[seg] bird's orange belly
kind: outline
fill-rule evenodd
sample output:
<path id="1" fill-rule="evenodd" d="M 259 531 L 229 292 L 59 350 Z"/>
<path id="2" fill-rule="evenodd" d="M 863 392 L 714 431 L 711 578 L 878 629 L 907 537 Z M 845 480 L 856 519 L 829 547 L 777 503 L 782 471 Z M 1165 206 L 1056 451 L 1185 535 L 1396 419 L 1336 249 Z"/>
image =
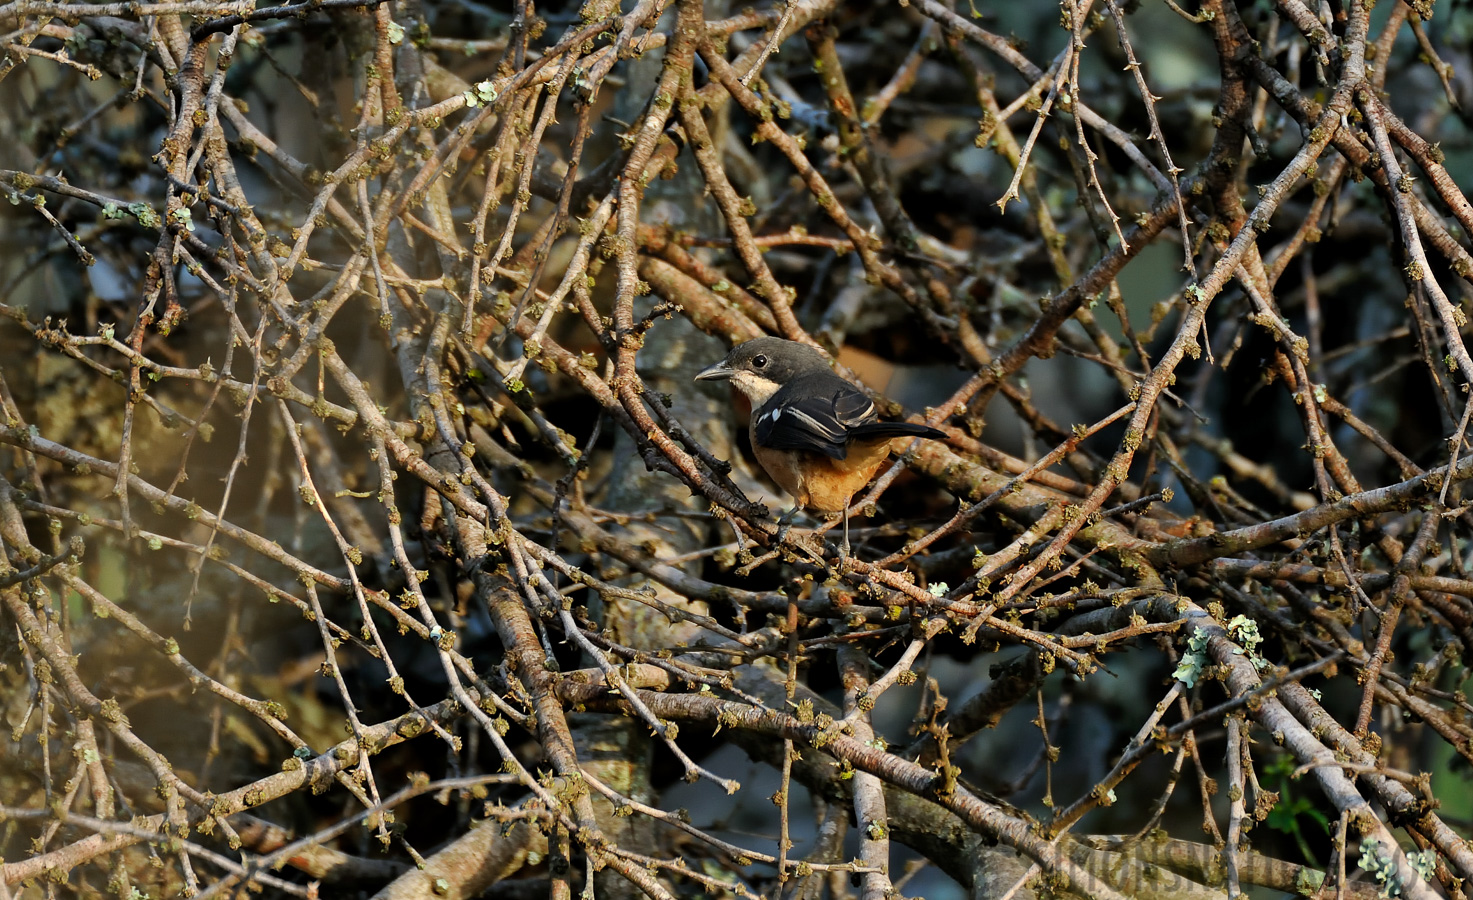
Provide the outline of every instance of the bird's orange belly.
<path id="1" fill-rule="evenodd" d="M 888 455 L 889 440 L 870 446 L 852 445 L 846 460 L 835 460 L 823 454 L 804 451 L 775 450 L 758 446 L 753 447 L 758 461 L 778 485 L 793 497 L 800 507 L 822 513 L 841 513 L 848 507 L 852 497 L 868 484 Z"/>

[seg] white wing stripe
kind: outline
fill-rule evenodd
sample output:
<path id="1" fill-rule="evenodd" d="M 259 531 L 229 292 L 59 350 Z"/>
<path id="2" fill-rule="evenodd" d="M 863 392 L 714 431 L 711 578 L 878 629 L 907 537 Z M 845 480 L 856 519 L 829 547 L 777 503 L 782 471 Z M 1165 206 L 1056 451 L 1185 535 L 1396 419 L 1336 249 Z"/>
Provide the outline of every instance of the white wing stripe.
<path id="1" fill-rule="evenodd" d="M 791 414 L 816 432 L 823 435 L 831 440 L 837 440 L 845 437 L 842 429 L 837 430 L 825 423 L 815 418 L 799 408 L 789 408 L 788 410 Z"/>
<path id="2" fill-rule="evenodd" d="M 873 417 L 877 417 L 877 412 L 875 407 L 872 402 L 867 404 L 864 410 L 853 415 L 845 416 L 846 423 L 863 424 Z"/>

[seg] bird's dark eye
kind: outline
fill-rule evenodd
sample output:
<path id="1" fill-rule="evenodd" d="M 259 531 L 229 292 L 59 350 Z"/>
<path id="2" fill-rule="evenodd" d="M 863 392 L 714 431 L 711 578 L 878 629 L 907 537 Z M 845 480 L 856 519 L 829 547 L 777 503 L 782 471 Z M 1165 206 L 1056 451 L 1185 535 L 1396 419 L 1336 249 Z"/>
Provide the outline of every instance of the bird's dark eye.
<path id="1" fill-rule="evenodd" d="M 752 363 L 755 368 L 762 368 L 766 366 L 768 361 L 767 356 L 760 354 L 752 358 Z"/>

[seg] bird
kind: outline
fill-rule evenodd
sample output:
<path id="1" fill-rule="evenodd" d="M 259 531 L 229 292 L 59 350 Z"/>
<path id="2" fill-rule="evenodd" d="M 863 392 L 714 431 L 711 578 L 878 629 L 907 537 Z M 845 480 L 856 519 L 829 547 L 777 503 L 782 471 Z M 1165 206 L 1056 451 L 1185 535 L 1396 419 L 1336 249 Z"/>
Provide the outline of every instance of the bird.
<path id="1" fill-rule="evenodd" d="M 925 425 L 880 420 L 875 404 L 859 389 L 832 371 L 824 356 L 814 346 L 774 337 L 759 337 L 734 346 L 724 359 L 696 374 L 695 381 L 727 381 L 751 402 L 750 436 L 755 457 L 767 473 L 797 504 L 779 523 L 785 526 L 800 508 L 830 516 L 842 513 L 844 530 L 840 561 L 848 559 L 848 508 L 852 497 L 868 484 L 900 439 L 945 439 L 944 431 Z"/>

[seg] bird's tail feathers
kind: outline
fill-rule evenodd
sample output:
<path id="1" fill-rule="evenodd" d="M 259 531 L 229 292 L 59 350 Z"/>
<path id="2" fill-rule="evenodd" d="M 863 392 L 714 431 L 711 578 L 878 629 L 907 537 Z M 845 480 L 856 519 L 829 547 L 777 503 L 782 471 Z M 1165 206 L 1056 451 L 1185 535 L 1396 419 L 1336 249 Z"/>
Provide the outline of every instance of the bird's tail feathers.
<path id="1" fill-rule="evenodd" d="M 881 421 L 860 425 L 849 430 L 850 440 L 862 440 L 905 437 L 936 439 L 943 439 L 947 437 L 946 433 L 930 426 L 904 422 Z"/>

